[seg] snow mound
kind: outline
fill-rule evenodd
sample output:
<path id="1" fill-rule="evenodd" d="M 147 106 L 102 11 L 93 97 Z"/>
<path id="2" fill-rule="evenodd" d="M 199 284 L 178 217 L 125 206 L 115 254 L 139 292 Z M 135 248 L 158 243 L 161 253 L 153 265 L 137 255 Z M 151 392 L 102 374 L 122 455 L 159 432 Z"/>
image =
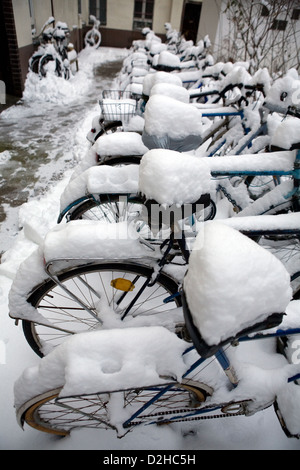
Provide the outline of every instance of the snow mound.
<path id="1" fill-rule="evenodd" d="M 159 71 L 160 72 L 149 73 L 144 77 L 143 84 L 143 94 L 146 96 L 150 96 L 151 90 L 154 85 L 160 83 L 174 84 L 180 86 L 182 86 L 182 81 L 180 77 L 176 74 L 171 74 L 167 72 Z"/>
<path id="2" fill-rule="evenodd" d="M 67 340 L 42 359 L 38 366 L 27 368 L 15 384 L 15 405 L 18 409 L 26 400 L 46 391 L 63 386 L 62 396 L 119 390 L 122 383 L 122 389 L 165 383 L 170 380 L 170 376 L 179 381 L 186 369 L 182 356 L 183 352 L 187 349 L 187 344 L 163 327 L 146 327 L 144 328 L 104 330 L 78 334 Z M 162 377 L 167 375 L 168 379 Z"/>
<path id="3" fill-rule="evenodd" d="M 150 98 L 146 106 L 145 115 L 145 131 L 150 135 L 154 135 L 159 138 L 167 135 L 171 138 L 177 139 L 184 138 L 191 135 L 200 135 L 202 131 L 201 111 L 189 104 L 183 103 L 173 98 L 162 95 L 153 95 Z"/>
<path id="4" fill-rule="evenodd" d="M 135 132 L 117 132 L 115 133 L 109 134 L 101 136 L 101 139 L 98 139 L 94 145 L 94 149 L 98 155 L 102 158 L 106 156 L 115 155 L 129 156 L 130 155 L 142 155 L 149 149 L 143 144 L 142 139 L 140 134 Z"/>
<path id="5" fill-rule="evenodd" d="M 190 99 L 190 95 L 189 91 L 185 88 L 184 87 L 172 84 L 159 83 L 159 84 L 154 85 L 151 90 L 151 96 L 156 95 L 156 94 L 168 96 L 174 99 L 176 99 L 185 103 L 189 103 Z"/>
<path id="6" fill-rule="evenodd" d="M 292 296 L 292 291 L 290 285 L 290 277 L 282 263 L 269 252 L 239 232 L 216 221 L 206 223 L 203 230 L 197 237 L 190 259 L 189 268 L 184 281 L 184 287 L 193 322 L 208 345 L 216 345 L 230 337 L 234 336 L 243 329 L 261 321 L 273 313 L 284 313 Z"/>
<path id="7" fill-rule="evenodd" d="M 153 199 L 159 203 L 169 205 L 176 204 L 181 205 L 196 202 L 202 194 L 210 193 L 211 187 L 210 170 L 208 165 L 201 159 L 174 151 L 165 149 L 154 149 L 148 151 L 142 158 L 139 170 L 139 190 L 149 199 Z"/>
<path id="8" fill-rule="evenodd" d="M 126 222 L 115 223 L 109 223 L 96 221 L 80 220 L 74 220 L 65 225 L 58 225 L 48 232 L 45 238 L 43 250 L 43 254 L 46 262 L 56 259 L 78 259 L 82 260 L 113 259 L 125 259 L 141 258 L 149 256 L 153 252 L 143 244 L 139 243 L 139 236 L 135 228 Z"/>
<path id="9" fill-rule="evenodd" d="M 138 165 L 125 165 L 121 167 L 117 167 L 102 165 L 89 168 L 77 177 L 71 180 L 61 196 L 60 202 L 61 210 L 67 207 L 70 203 L 87 194 L 110 194 L 133 193 L 137 192 L 138 186 Z"/>

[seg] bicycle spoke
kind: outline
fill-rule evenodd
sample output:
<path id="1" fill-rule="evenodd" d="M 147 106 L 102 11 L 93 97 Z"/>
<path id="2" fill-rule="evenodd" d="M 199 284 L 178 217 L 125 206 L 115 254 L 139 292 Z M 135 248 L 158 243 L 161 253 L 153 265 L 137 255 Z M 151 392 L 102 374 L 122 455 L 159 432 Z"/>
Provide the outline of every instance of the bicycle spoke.
<path id="1" fill-rule="evenodd" d="M 153 324 L 162 323 L 173 329 L 173 321 L 171 316 L 167 319 L 159 314 L 180 305 L 180 297 L 170 304 L 166 305 L 163 301 L 173 293 L 177 292 L 177 284 L 166 278 L 167 286 L 159 282 L 148 288 L 148 284 L 153 270 L 149 268 L 142 268 L 141 272 L 136 272 L 136 267 L 122 269 L 122 264 L 113 263 L 109 265 L 101 265 L 95 269 L 87 267 L 79 268 L 79 272 L 72 270 L 66 280 L 60 280 L 58 285 L 52 284 L 50 289 L 46 288 L 45 293 L 43 285 L 33 296 L 35 305 L 38 311 L 51 325 L 49 326 L 32 323 L 24 331 L 29 342 L 35 350 L 47 350 L 58 345 L 69 335 L 92 330 L 96 328 L 101 328 L 103 321 L 107 323 L 107 328 L 111 319 L 115 326 L 118 319 L 122 328 L 122 320 L 126 318 L 126 326 L 134 326 L 135 317 L 139 319 L 137 324 L 141 326 L 143 322 L 143 316 L 151 316 Z M 167 287 L 170 282 L 171 289 Z"/>

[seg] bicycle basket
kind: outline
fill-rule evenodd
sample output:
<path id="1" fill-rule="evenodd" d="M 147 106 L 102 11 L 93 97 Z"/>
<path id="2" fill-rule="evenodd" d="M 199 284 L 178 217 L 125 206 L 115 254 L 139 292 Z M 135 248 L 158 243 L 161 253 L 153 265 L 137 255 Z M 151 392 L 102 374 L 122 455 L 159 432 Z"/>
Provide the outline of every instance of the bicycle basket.
<path id="1" fill-rule="evenodd" d="M 107 98 L 100 101 L 100 104 L 104 119 L 107 121 L 117 121 L 128 122 L 131 117 L 135 115 L 136 111 L 136 100 L 130 98 L 126 99 L 109 99 Z"/>
<path id="2" fill-rule="evenodd" d="M 102 98 L 105 99 L 119 100 L 120 99 L 130 99 L 132 98 L 132 94 L 130 91 L 118 90 L 103 90 L 102 94 Z"/>

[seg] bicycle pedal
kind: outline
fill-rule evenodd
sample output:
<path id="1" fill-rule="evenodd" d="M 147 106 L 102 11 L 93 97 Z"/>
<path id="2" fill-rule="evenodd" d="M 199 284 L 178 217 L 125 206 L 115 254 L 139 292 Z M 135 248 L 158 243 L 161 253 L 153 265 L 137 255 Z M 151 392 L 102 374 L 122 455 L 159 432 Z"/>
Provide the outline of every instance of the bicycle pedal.
<path id="1" fill-rule="evenodd" d="M 181 339 L 187 342 L 192 343 L 192 340 L 184 323 L 180 323 L 175 325 L 175 334 Z"/>

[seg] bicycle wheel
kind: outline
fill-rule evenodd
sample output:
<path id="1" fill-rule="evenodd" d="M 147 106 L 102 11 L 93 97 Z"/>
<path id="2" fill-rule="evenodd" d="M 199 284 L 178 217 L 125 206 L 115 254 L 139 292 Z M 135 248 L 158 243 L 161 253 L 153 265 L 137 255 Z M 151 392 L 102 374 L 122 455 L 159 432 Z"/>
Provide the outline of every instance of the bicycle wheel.
<path id="1" fill-rule="evenodd" d="M 65 66 L 64 69 L 63 75 L 64 75 L 65 80 L 69 80 L 71 76 L 70 69 L 70 67 L 69 66 Z"/>
<path id="2" fill-rule="evenodd" d="M 39 64 L 39 74 L 41 78 L 42 78 L 46 77 L 49 69 L 49 63 L 51 67 L 51 70 L 59 77 L 63 76 L 62 75 L 62 68 L 60 62 L 57 58 L 55 58 L 50 54 L 46 54 L 40 59 Z"/>
<path id="3" fill-rule="evenodd" d="M 104 124 L 102 121 L 102 126 L 103 126 L 96 136 L 95 137 L 94 141 L 95 141 L 100 137 L 103 135 L 112 133 L 123 130 L 123 126 L 122 121 L 114 121 L 112 122 Z"/>
<path id="4" fill-rule="evenodd" d="M 113 262 L 88 266 L 82 266 L 57 274 L 60 285 L 49 279 L 33 291 L 28 300 L 51 325 L 48 327 L 23 319 L 23 329 L 26 339 L 33 350 L 41 357 L 49 352 L 71 335 L 104 327 L 109 328 L 132 326 L 163 325 L 173 332 L 177 323 L 182 321 L 181 305 L 181 299 L 180 295 L 175 295 L 171 302 L 163 302 L 174 294 L 178 294 L 178 284 L 169 276 L 161 273 L 153 285 L 149 284 L 154 270 L 146 266 Z"/>
<path id="5" fill-rule="evenodd" d="M 39 73 L 39 62 L 42 56 L 40 55 L 36 55 L 38 56 L 34 56 L 30 59 L 29 64 L 30 70 L 37 74 Z"/>
<path id="6" fill-rule="evenodd" d="M 208 386 L 179 384 L 175 383 L 170 387 L 164 385 L 115 391 L 108 393 L 100 393 L 58 398 L 61 389 L 51 390 L 32 399 L 24 404 L 17 412 L 18 419 L 22 424 L 26 423 L 37 430 L 64 436 L 68 434 L 73 428 L 112 429 L 124 435 L 132 426 L 149 423 L 162 424 L 170 421 L 170 419 L 180 413 L 180 419 L 184 419 L 184 414 L 192 414 L 206 399 Z M 126 410 L 129 420 L 123 424 L 124 432 L 120 432 L 120 423 L 112 423 L 110 417 L 110 402 L 115 403 L 115 396 L 122 410 Z M 147 409 L 132 421 L 130 419 L 134 412 L 145 404 Z M 165 393 L 154 401 L 153 405 L 147 406 L 165 388 Z"/>
<path id="7" fill-rule="evenodd" d="M 93 199 L 87 199 L 81 204 L 75 207 L 75 209 L 67 215 L 67 220 L 77 220 L 81 219 L 86 220 L 92 220 L 105 221 L 111 223 L 121 222 L 126 220 L 130 221 L 138 218 L 142 209 L 142 205 L 138 198 L 125 195 L 104 194 L 99 196 L 99 200 Z"/>
<path id="8" fill-rule="evenodd" d="M 294 273 L 291 278 L 291 283 L 293 291 L 293 300 L 300 300 L 300 271 Z"/>
<path id="9" fill-rule="evenodd" d="M 100 46 L 101 42 L 101 33 L 97 30 L 95 29 L 91 29 L 85 36 L 85 45 L 88 46 L 92 47 L 96 49 Z"/>
<path id="10" fill-rule="evenodd" d="M 258 241 L 258 243 L 278 258 L 285 266 L 291 277 L 291 285 L 293 292 L 293 299 L 299 299 L 300 291 L 300 273 L 299 269 L 300 257 L 300 243 L 299 234 L 295 234 L 291 229 L 291 234 L 277 234 L 261 236 Z"/>
<path id="11" fill-rule="evenodd" d="M 59 66 L 60 64 L 61 74 L 67 80 L 69 80 L 71 76 L 70 65 L 68 57 L 67 49 L 64 47 L 61 51 L 61 53 L 60 53 L 63 66 L 62 67 L 60 63 Z"/>
<path id="12" fill-rule="evenodd" d="M 116 156 L 112 155 L 104 159 L 103 161 L 99 161 L 98 165 L 119 166 L 136 164 L 136 165 L 140 164 L 141 159 L 143 155 L 127 156 Z"/>
<path id="13" fill-rule="evenodd" d="M 135 228 L 139 235 L 153 243 L 162 242 L 169 232 L 163 232 L 159 231 L 155 236 L 151 228 L 147 215 L 146 209 L 139 195 L 112 194 L 99 195 L 99 199 L 91 198 L 87 199 L 72 208 L 64 214 L 67 221 L 76 220 L 94 220 L 103 221 L 111 223 L 116 223 L 126 221 L 135 225 Z M 216 207 L 213 201 L 211 201 L 208 207 L 197 212 L 188 218 L 183 220 L 182 223 L 186 228 L 189 227 L 190 234 L 196 234 L 199 229 L 200 224 L 207 220 L 211 220 L 215 217 L 216 211 Z M 63 215 L 57 221 L 61 222 Z"/>

